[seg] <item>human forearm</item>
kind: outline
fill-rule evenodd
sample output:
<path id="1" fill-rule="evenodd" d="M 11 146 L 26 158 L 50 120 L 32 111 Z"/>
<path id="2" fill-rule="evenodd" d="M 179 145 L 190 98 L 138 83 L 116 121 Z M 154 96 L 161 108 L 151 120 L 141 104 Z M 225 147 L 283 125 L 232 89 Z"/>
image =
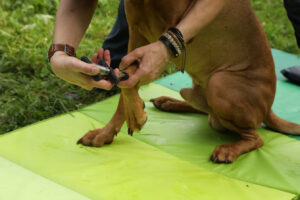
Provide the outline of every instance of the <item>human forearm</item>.
<path id="1" fill-rule="evenodd" d="M 76 0 L 61 0 L 61 1 L 56 17 L 54 33 L 54 37 L 53 44 L 68 44 L 72 46 L 76 49 L 78 46 L 90 22 L 97 4 L 97 0 L 88 0 L 84 1 Z M 88 90 L 90 90 L 95 87 L 104 89 L 109 90 L 113 87 L 112 83 L 106 80 L 94 81 L 92 78 L 92 76 L 99 74 L 99 68 L 94 64 L 89 64 L 82 61 L 75 57 L 67 55 L 64 51 L 58 50 L 51 56 L 49 58 L 51 65 L 52 71 L 59 77 L 64 80 L 68 82 L 79 86 Z M 100 59 L 104 59 L 110 66 L 110 58 L 109 51 L 105 51 L 101 48 L 98 53 L 94 54 L 92 58 L 92 63 L 97 63 Z M 115 69 L 115 73 L 118 74 L 118 69 Z"/>
<path id="2" fill-rule="evenodd" d="M 191 8 L 186 15 L 178 24 L 176 27 L 180 30 L 183 35 L 185 41 L 188 41 L 194 37 L 200 30 L 211 22 L 220 12 L 224 7 L 227 1 L 228 0 L 194 0 L 193 4 Z"/>
<path id="3" fill-rule="evenodd" d="M 56 16 L 54 31 L 54 36 L 53 43 L 57 43 L 68 44 L 73 46 L 76 50 L 83 36 L 90 22 L 94 12 L 97 5 L 97 0 L 88 0 L 84 1 L 74 0 L 61 0 Z"/>

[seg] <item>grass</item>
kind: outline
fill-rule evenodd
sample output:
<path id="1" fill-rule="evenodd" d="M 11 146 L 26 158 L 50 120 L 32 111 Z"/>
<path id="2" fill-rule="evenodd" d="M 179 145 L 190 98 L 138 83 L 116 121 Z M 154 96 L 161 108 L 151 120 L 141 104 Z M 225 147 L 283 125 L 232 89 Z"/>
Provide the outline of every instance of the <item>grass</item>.
<path id="1" fill-rule="evenodd" d="M 296 43 L 296 39 L 294 35 L 294 31 L 285 11 L 282 0 L 251 0 L 254 9 L 262 24 L 264 28 L 270 44 L 272 48 L 280 49 L 295 54 L 299 54 L 299 50 Z"/>
<path id="2" fill-rule="evenodd" d="M 82 107 L 101 100 L 118 92 L 118 88 L 108 92 L 97 89 L 90 91 L 86 91 L 76 86 L 71 85 L 61 80 L 51 73 L 48 65 L 45 61 L 45 54 L 49 46 L 52 42 L 52 34 L 55 15 L 58 4 L 58 0 L 24 0 L 10 1 L 0 0 L 0 114 L 0 134 L 11 131 L 18 128 L 50 117 L 59 114 L 78 109 Z M 287 18 L 282 2 L 277 0 L 251 0 L 252 4 L 264 27 L 268 37 L 271 47 L 281 49 L 293 53 L 298 53 L 295 39 L 292 27 Z M 116 16 L 119 1 L 115 0 L 99 0 L 98 7 L 91 24 L 79 47 L 78 55 L 90 55 L 99 48 L 112 27 Z M 170 67 L 162 75 L 166 75 L 175 71 L 174 67 Z"/>

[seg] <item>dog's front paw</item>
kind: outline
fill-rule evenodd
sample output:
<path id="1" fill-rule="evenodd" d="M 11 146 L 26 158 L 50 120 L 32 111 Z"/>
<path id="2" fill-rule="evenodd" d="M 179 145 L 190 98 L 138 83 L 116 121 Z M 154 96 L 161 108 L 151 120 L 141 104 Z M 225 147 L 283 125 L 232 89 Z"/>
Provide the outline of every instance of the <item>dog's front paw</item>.
<path id="1" fill-rule="evenodd" d="M 144 112 L 145 104 L 140 98 L 136 103 L 129 103 L 125 108 L 125 117 L 128 129 L 128 133 L 129 135 L 133 135 L 133 132 L 136 131 L 140 131 L 146 122 L 147 120 L 147 115 L 145 111 Z"/>
<path id="2" fill-rule="evenodd" d="M 99 129 L 91 130 L 87 133 L 80 139 L 78 140 L 77 144 L 82 144 L 86 146 L 90 146 L 99 147 L 103 146 L 104 144 L 108 144 L 112 143 L 114 136 L 116 133 L 117 132 L 113 130 L 109 130 L 105 128 L 101 128 L 103 129 Z"/>
<path id="3" fill-rule="evenodd" d="M 216 163 L 232 163 L 238 156 L 238 155 L 230 145 L 219 145 L 221 146 L 217 146 L 213 152 L 210 158 L 210 160 Z"/>

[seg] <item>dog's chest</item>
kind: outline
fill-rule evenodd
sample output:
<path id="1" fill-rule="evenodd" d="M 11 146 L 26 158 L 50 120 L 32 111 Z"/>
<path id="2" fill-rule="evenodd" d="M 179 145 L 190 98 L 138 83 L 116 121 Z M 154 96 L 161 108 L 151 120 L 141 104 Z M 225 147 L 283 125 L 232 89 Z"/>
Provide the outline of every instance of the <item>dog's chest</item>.
<path id="1" fill-rule="evenodd" d="M 164 32 L 170 27 L 172 27 L 176 25 L 184 13 L 188 6 L 191 0 L 131 0 L 125 0 L 126 12 L 127 16 L 130 25 L 134 26 L 149 42 L 153 42 L 157 40 L 161 35 Z"/>

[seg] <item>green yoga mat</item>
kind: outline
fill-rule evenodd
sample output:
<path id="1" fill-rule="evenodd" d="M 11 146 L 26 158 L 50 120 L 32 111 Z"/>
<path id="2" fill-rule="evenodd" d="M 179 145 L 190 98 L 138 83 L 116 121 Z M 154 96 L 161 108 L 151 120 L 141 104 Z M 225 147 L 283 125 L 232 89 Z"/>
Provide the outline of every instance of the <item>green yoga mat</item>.
<path id="1" fill-rule="evenodd" d="M 139 199 L 144 200 L 151 199 L 228 199 L 232 200 L 249 199 L 253 200 L 278 199 L 292 199 L 295 195 L 281 191 L 225 177 L 201 168 L 191 163 L 187 162 L 127 135 L 121 132 L 112 145 L 108 145 L 102 148 L 93 148 L 76 145 L 76 141 L 85 131 L 97 127 L 103 127 L 103 124 L 80 113 L 76 112 L 71 115 L 64 115 L 45 121 L 36 124 L 2 136 L 0 140 L 0 151 L 2 156 L 48 179 L 80 193 L 91 199 Z M 6 199 L 4 195 L 0 194 L 1 199 Z M 46 197 L 41 199 L 50 199 Z"/>
<path id="2" fill-rule="evenodd" d="M 187 113 L 181 114 L 161 112 L 154 108 L 149 99 L 163 95 L 179 98 L 178 89 L 189 86 L 191 80 L 184 74 L 177 73 L 145 86 L 141 90 L 140 94 L 145 101 L 148 120 L 143 130 L 132 137 L 127 135 L 127 129 L 125 125 L 112 144 L 99 148 L 87 147 L 80 145 L 76 145 L 76 141 L 88 130 L 103 127 L 111 117 L 115 110 L 118 100 L 117 95 L 73 113 L 58 116 L 0 136 L 0 198 L 5 200 L 60 199 L 80 200 L 93 199 L 97 200 L 106 199 L 178 199 L 231 200 L 238 199 L 252 200 L 266 199 L 291 200 L 300 194 L 300 142 L 298 137 L 293 138 L 264 129 L 258 131 L 265 141 L 265 145 L 261 148 L 241 156 L 232 164 L 215 164 L 209 161 L 209 157 L 215 146 L 221 144 L 228 143 L 236 140 L 236 136 L 232 134 L 223 134 L 212 130 L 207 124 L 207 116 Z M 278 90 L 273 108 L 276 113 L 286 119 L 300 123 L 300 87 L 280 80 L 277 85 Z M 289 61 L 300 62 L 296 56 L 273 50 L 273 55 L 283 63 L 288 56 Z"/>
<path id="3" fill-rule="evenodd" d="M 300 152 L 300 141 L 296 140 L 275 132 L 263 129 L 258 131 L 265 141 L 266 144 L 261 148 L 257 150 L 241 156 L 232 164 L 215 164 L 209 161 L 209 157 L 216 145 L 234 142 L 238 139 L 235 134 L 230 135 L 216 132 L 209 127 L 206 115 L 192 114 L 185 113 L 181 114 L 161 112 L 153 107 L 152 103 L 148 102 L 151 98 L 163 95 L 180 98 L 178 93 L 163 86 L 155 84 L 150 84 L 142 89 L 140 93 L 143 98 L 146 102 L 146 110 L 148 114 L 148 120 L 143 130 L 139 133 L 134 134 L 135 138 L 152 145 L 181 159 L 192 163 L 200 167 L 234 178 L 294 193 L 300 193 L 300 158 L 297 152 Z M 113 113 L 111 106 L 117 102 L 118 97 L 116 96 L 81 110 L 82 113 L 103 123 L 107 123 L 110 118 L 105 116 L 111 116 Z M 298 95 L 300 99 L 300 89 L 283 82 L 279 82 L 278 84 L 282 90 L 287 90 Z M 300 112 L 291 114 L 298 115 L 298 121 L 300 118 Z M 298 104 L 300 109 L 300 103 L 296 102 L 294 105 Z M 291 103 L 288 107 L 294 107 Z M 122 131 L 127 132 L 125 127 Z M 279 89 L 278 94 L 281 94 Z"/>
<path id="4" fill-rule="evenodd" d="M 0 199 L 3 200 L 50 200 L 88 200 L 88 198 L 76 192 L 66 188 L 54 182 L 50 181 L 43 177 L 12 162 L 0 157 L 0 181 L 1 179 L 0 188 Z"/>

